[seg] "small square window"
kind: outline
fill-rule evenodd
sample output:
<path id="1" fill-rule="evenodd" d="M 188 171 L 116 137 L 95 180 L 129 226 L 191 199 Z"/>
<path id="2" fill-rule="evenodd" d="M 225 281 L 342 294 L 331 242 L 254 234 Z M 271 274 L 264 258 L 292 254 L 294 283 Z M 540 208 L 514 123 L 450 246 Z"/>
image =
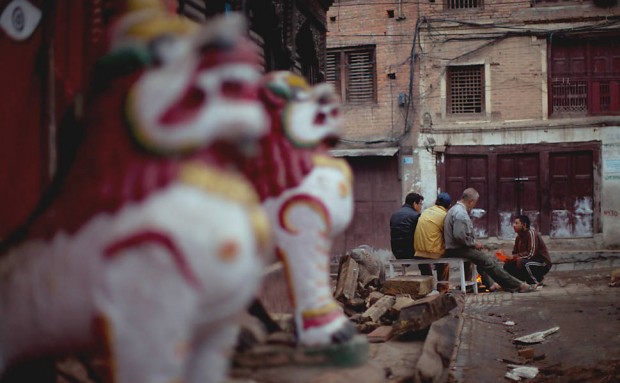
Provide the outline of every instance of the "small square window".
<path id="1" fill-rule="evenodd" d="M 472 9 L 477 9 L 483 7 L 483 0 L 444 0 L 444 9 L 449 10 Z"/>
<path id="2" fill-rule="evenodd" d="M 479 114 L 484 112 L 484 69 L 483 65 L 472 65 L 468 66 L 454 66 L 448 67 L 447 76 L 448 114 Z"/>

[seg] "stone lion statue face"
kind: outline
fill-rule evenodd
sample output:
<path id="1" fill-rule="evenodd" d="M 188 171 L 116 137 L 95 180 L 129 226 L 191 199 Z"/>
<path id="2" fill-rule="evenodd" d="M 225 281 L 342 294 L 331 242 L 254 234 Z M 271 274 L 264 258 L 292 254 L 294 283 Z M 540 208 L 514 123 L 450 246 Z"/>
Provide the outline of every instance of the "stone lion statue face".
<path id="1" fill-rule="evenodd" d="M 264 107 L 257 101 L 258 85 L 261 75 L 258 68 L 259 58 L 256 49 L 243 35 L 245 25 L 242 16 L 229 15 L 200 26 L 190 21 L 166 14 L 159 9 L 139 9 L 122 17 L 114 28 L 110 53 L 101 61 L 113 67 L 122 68 L 138 66 L 143 72 L 129 89 L 125 110 L 132 134 L 139 145 L 152 152 L 165 154 L 190 153 L 219 140 L 231 141 L 235 143 L 254 140 L 266 132 L 268 123 Z"/>
<path id="2" fill-rule="evenodd" d="M 303 77 L 284 71 L 268 73 L 264 79 L 264 91 L 263 98 L 267 99 L 272 108 L 279 109 L 281 113 L 281 126 L 282 132 L 296 147 L 307 148 L 312 148 L 324 146 L 331 146 L 340 136 L 342 118 L 339 99 L 332 86 L 326 83 L 310 86 Z"/>

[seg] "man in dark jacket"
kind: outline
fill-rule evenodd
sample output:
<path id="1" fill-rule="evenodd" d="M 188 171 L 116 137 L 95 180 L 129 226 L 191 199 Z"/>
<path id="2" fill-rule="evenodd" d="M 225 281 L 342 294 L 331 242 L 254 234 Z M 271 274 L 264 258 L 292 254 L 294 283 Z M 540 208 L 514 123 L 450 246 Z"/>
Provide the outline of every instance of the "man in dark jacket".
<path id="1" fill-rule="evenodd" d="M 413 257 L 414 253 L 414 247 L 413 243 L 415 230 L 422 206 L 424 198 L 420 194 L 414 193 L 409 193 L 406 197 L 404 205 L 400 209 L 393 213 L 390 219 L 390 231 L 392 252 L 397 259 L 409 259 Z"/>
<path id="2" fill-rule="evenodd" d="M 540 234 L 530 227 L 530 218 L 526 215 L 519 215 L 514 221 L 513 228 L 517 235 L 512 253 L 512 255 L 506 255 L 507 259 L 503 269 L 515 277 L 530 284 L 540 284 L 552 265 L 546 246 Z"/>

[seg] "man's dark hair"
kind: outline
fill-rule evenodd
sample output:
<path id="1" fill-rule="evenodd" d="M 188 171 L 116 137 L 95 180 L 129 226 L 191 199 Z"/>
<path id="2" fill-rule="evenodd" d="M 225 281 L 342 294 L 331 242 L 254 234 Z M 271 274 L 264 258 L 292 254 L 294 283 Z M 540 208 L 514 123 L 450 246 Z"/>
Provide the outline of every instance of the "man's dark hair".
<path id="1" fill-rule="evenodd" d="M 424 199 L 420 194 L 411 192 L 413 193 L 411 193 L 407 194 L 405 201 L 405 204 L 408 205 L 413 205 L 414 201 L 416 203 L 421 203 Z"/>
<path id="2" fill-rule="evenodd" d="M 451 197 L 448 193 L 444 192 L 438 194 L 435 204 L 443 207 L 447 209 L 448 209 L 451 203 L 452 202 Z"/>
<path id="3" fill-rule="evenodd" d="M 525 225 L 529 230 L 530 226 L 530 220 L 528 216 L 523 214 L 516 216 L 516 219 L 519 219 L 521 223 Z"/>

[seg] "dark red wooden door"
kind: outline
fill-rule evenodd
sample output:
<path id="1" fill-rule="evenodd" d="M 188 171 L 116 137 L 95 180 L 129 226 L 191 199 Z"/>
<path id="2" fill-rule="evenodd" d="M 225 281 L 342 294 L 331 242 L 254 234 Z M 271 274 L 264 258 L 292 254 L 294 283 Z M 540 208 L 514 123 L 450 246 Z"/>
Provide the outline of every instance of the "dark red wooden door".
<path id="1" fill-rule="evenodd" d="M 533 154 L 514 155 L 516 154 L 499 155 L 497 159 L 497 187 L 496 192 L 497 208 L 498 236 L 505 239 L 515 238 L 512 223 L 517 214 L 527 214 L 534 227 L 539 228 L 538 222 L 541 209 L 539 165 L 539 154 Z"/>
<path id="2" fill-rule="evenodd" d="M 550 237 L 593 237 L 593 231 L 593 153 L 589 151 L 576 152 L 552 153 L 549 158 L 550 186 L 549 192 L 551 212 L 550 227 Z"/>
<path id="3" fill-rule="evenodd" d="M 2 54 L 0 61 L 0 78 L 2 97 L 0 104 L 0 119 L 2 123 L 0 130 L 0 184 L 2 188 L 0 192 L 0 239 L 17 226 L 24 221 L 38 200 L 46 176 L 47 136 L 43 130 L 45 98 L 43 96 L 45 73 L 44 61 L 46 52 L 42 50 L 43 28 L 40 21 L 30 36 L 24 40 L 14 40 L 4 30 L 0 31 L 0 50 Z M 32 5 L 42 12 L 43 1 L 33 1 Z M 0 12 L 5 11 L 9 4 L 7 0 L 0 3 Z"/>
<path id="4" fill-rule="evenodd" d="M 446 175 L 446 190 L 452 197 L 453 201 L 459 200 L 464 189 L 469 188 L 475 188 L 480 195 L 479 200 L 471 215 L 477 237 L 481 238 L 485 238 L 489 236 L 489 217 L 488 210 L 489 206 L 488 197 L 488 156 L 456 156 L 446 155 L 445 163 Z"/>
<path id="5" fill-rule="evenodd" d="M 600 206 L 599 183 L 600 175 L 595 173 L 600 167 L 600 142 L 584 142 L 567 144 L 509 145 L 495 147 L 491 150 L 487 147 L 473 146 L 451 147 L 449 152 L 438 158 L 437 164 L 439 185 L 457 200 L 465 187 L 475 187 L 479 192 L 481 197 L 473 217 L 478 237 L 495 236 L 506 238 L 513 238 L 511 222 L 516 214 L 526 214 L 538 230 L 555 237 L 590 237 L 601 231 L 598 213 Z"/>
<path id="6" fill-rule="evenodd" d="M 370 156 L 366 157 L 348 157 L 347 159 L 353 170 L 354 176 L 354 199 L 355 203 L 353 219 L 348 229 L 336 239 L 333 247 L 332 254 L 343 254 L 347 251 L 364 244 L 371 246 L 376 249 L 383 249 L 390 250 L 390 242 L 389 219 L 392 213 L 401 206 L 401 187 L 398 170 L 398 156 Z"/>
<path id="7" fill-rule="evenodd" d="M 0 240 L 26 221 L 57 169 L 59 159 L 64 159 L 63 147 L 59 145 L 57 137 L 75 127 L 64 125 L 63 120 L 70 114 L 69 110 L 77 94 L 83 91 L 84 80 L 94 58 L 95 49 L 103 35 L 100 14 L 90 2 L 59 0 L 52 2 L 40 0 L 30 0 L 31 7 L 24 7 L 23 3 L 15 8 L 16 3 L 9 0 L 0 0 L 0 13 L 8 9 L 13 9 L 12 25 L 4 26 L 0 32 L 0 49 L 2 56 L 0 63 L 1 102 L 0 107 L 0 183 Z M 29 36 L 22 39 L 12 37 L 8 30 L 31 24 L 33 20 L 38 20 Z M 33 9 L 41 13 L 39 18 L 34 17 Z"/>

